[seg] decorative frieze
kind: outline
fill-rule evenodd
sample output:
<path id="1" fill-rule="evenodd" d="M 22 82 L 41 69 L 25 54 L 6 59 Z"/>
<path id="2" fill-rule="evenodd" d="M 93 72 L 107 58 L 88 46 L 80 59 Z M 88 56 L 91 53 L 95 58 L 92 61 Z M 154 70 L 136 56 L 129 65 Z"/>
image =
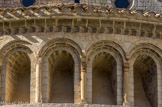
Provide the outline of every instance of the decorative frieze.
<path id="1" fill-rule="evenodd" d="M 114 9 L 105 7 L 101 7 L 91 6 L 76 4 L 58 4 L 60 5 L 45 6 L 24 8 L 8 9 L 1 9 L 0 12 L 1 12 L 0 19 L 0 26 L 1 24 L 0 33 L 2 35 L 10 35 L 26 33 L 43 32 L 60 32 L 83 33 L 104 33 L 125 35 L 158 38 L 162 38 L 162 30 L 161 32 L 162 24 L 162 18 L 161 14 L 157 14 L 153 12 L 146 12 L 139 10 Z"/>

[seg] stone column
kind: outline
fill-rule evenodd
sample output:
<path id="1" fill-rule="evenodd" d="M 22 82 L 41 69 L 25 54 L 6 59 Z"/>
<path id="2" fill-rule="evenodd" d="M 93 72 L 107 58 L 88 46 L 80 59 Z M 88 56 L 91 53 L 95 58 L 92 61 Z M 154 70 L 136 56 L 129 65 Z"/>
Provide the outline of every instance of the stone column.
<path id="1" fill-rule="evenodd" d="M 82 60 L 81 63 L 81 102 L 82 104 L 86 104 L 87 103 L 86 98 L 86 84 L 87 78 L 86 80 L 87 75 L 86 77 L 86 69 L 87 67 L 86 62 L 85 58 L 86 59 L 84 56 L 80 59 Z"/>
<path id="2" fill-rule="evenodd" d="M 128 90 L 129 84 L 129 63 L 125 62 L 127 63 L 124 63 L 124 75 L 123 88 L 123 94 L 124 100 L 123 105 L 126 106 L 127 106 L 129 102 L 128 103 L 128 98 L 129 94 L 128 96 L 129 92 L 129 88 Z"/>
<path id="3" fill-rule="evenodd" d="M 40 100 L 40 66 L 41 62 L 40 58 L 37 59 L 36 68 L 36 84 L 35 89 L 36 87 L 35 97 L 35 101 L 37 104 Z"/>

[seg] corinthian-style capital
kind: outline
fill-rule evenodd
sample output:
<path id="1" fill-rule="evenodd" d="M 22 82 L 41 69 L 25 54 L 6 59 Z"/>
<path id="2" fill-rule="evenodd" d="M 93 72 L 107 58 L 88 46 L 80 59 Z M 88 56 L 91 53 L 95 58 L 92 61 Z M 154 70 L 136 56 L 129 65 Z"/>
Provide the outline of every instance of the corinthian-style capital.
<path id="1" fill-rule="evenodd" d="M 81 72 L 86 72 L 87 65 L 86 60 L 86 53 L 84 49 L 82 52 L 83 53 L 81 57 Z"/>
<path id="2" fill-rule="evenodd" d="M 86 68 L 87 66 L 86 62 L 81 62 L 81 72 L 86 72 Z"/>
<path id="3" fill-rule="evenodd" d="M 124 64 L 124 72 L 127 72 L 129 68 L 129 64 L 130 63 L 126 62 Z"/>

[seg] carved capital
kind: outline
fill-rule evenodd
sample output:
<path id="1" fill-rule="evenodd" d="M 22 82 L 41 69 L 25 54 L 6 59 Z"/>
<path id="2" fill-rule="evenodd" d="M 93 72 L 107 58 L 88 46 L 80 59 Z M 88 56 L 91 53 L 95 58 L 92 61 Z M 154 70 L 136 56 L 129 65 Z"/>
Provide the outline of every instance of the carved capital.
<path id="1" fill-rule="evenodd" d="M 124 72 L 128 72 L 129 70 L 129 64 L 130 63 L 126 62 L 124 64 Z"/>
<path id="2" fill-rule="evenodd" d="M 87 65 L 86 60 L 86 53 L 83 49 L 83 53 L 81 57 L 81 72 L 86 72 Z"/>
<path id="3" fill-rule="evenodd" d="M 86 62 L 81 62 L 81 72 L 86 72 L 87 65 Z"/>

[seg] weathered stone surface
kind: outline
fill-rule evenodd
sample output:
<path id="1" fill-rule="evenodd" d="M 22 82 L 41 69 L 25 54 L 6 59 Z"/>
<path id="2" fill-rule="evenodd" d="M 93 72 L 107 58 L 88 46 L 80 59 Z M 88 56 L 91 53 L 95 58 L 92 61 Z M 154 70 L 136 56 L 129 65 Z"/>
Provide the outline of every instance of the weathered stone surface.
<path id="1" fill-rule="evenodd" d="M 129 8 L 133 9 L 137 9 L 149 11 L 159 12 L 162 13 L 162 2 L 159 0 L 127 0 L 131 3 L 130 4 Z M 115 0 L 80 0 L 80 3 L 83 4 L 93 5 L 102 6 L 115 7 L 115 3 L 114 5 Z M 21 0 L 1 0 L 0 3 L 0 7 L 3 8 L 10 8 L 19 7 L 23 7 L 22 2 L 21 4 Z M 53 3 L 73 3 L 76 1 L 72 0 L 35 0 L 37 1 L 33 4 L 36 5 L 42 5 L 49 4 L 49 5 Z"/>
<path id="2" fill-rule="evenodd" d="M 100 7 L 83 5 L 67 4 L 56 4 L 56 5 L 13 9 L 2 9 L 0 24 L 0 56 L 1 86 L 0 100 L 5 101 L 7 106 L 7 102 L 14 103 L 15 99 L 18 102 L 29 102 L 32 104 L 22 105 L 9 105 L 12 106 L 38 106 L 79 107 L 124 107 L 121 105 L 125 105 L 129 107 L 146 106 L 161 107 L 162 97 L 162 81 L 161 77 L 162 69 L 161 64 L 162 66 L 162 22 L 160 14 L 150 12 L 146 12 L 138 10 L 131 10 L 115 9 Z M 17 92 L 23 98 L 17 98 Z M 85 72 L 83 77 L 80 72 Z M 59 104 L 54 104 L 49 102 L 61 103 Z M 22 87 L 27 89 L 27 93 Z M 92 105 L 96 103 L 102 105 Z M 30 70 L 30 79 L 28 74 Z M 25 81 L 30 81 L 30 84 L 29 84 Z M 98 101 L 102 98 L 105 100 Z"/>
<path id="3" fill-rule="evenodd" d="M 94 104 L 96 105 L 88 104 L 56 104 L 50 103 L 52 104 L 45 103 L 47 104 L 24 104 L 10 105 L 0 106 L 3 107 L 125 107 L 127 106 L 123 106 L 109 105 L 100 105 Z"/>

